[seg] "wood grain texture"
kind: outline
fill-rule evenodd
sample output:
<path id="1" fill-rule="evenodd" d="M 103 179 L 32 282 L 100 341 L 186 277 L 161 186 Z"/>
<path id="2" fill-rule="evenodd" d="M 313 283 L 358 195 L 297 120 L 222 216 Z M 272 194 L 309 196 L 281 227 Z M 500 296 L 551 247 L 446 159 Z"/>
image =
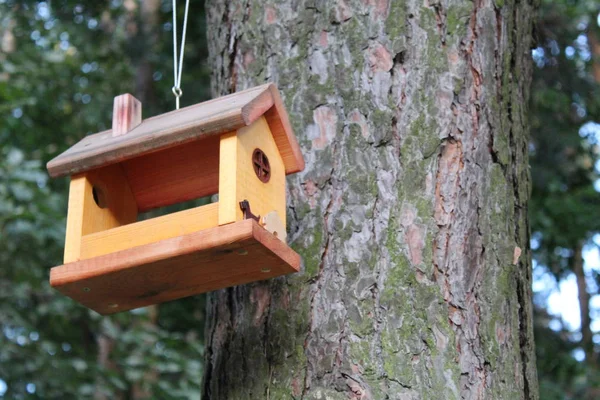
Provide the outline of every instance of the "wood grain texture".
<path id="1" fill-rule="evenodd" d="M 142 106 L 140 101 L 130 94 L 126 93 L 115 97 L 113 104 L 112 131 L 112 136 L 114 137 L 126 134 L 141 123 L 142 119 Z"/>
<path id="2" fill-rule="evenodd" d="M 300 257 L 291 249 L 252 220 L 245 220 L 234 223 L 94 258 L 52 268 L 50 275 L 51 285 L 65 295 L 102 314 L 108 314 L 172 300 L 222 288 L 270 278 L 299 271 Z"/>
<path id="3" fill-rule="evenodd" d="M 116 164 L 75 176 L 71 179 L 69 198 L 64 257 L 64 263 L 80 260 L 81 244 L 81 238 L 86 235 L 135 222 L 137 218 L 137 207 L 126 177 L 120 164 Z M 96 195 L 103 208 L 97 204 L 94 198 L 94 188 L 96 188 Z"/>
<path id="4" fill-rule="evenodd" d="M 286 155 L 284 159 L 286 172 L 291 173 L 302 170 L 304 163 L 300 150 L 289 123 L 285 124 L 280 121 L 287 121 L 285 110 L 276 96 L 277 90 L 273 84 L 267 84 L 147 119 L 126 134 L 114 137 L 110 130 L 88 136 L 47 164 L 49 174 L 53 177 L 75 174 L 103 166 L 119 162 L 160 150 L 238 129 L 251 124 L 265 113 L 270 124 L 274 126 L 274 134 L 278 135 L 277 142 L 281 153 Z"/>
<path id="5" fill-rule="evenodd" d="M 237 133 L 233 132 L 222 135 L 220 139 L 219 180 L 219 213 L 218 217 L 219 225 L 227 224 L 237 220 L 239 206 L 236 205 L 237 171 Z"/>
<path id="6" fill-rule="evenodd" d="M 79 258 L 84 226 L 84 217 L 93 212 L 95 204 L 89 202 L 89 200 L 86 201 L 86 193 L 92 190 L 91 186 L 86 178 L 85 173 L 77 176 L 72 177 L 70 182 L 67 219 L 65 241 L 64 255 L 63 262 L 66 263 L 77 261 Z"/>
<path id="7" fill-rule="evenodd" d="M 214 292 L 207 296 L 203 398 L 212 400 L 273 399 L 431 399 L 466 400 L 505 399 L 534 400 L 538 399 L 532 322 L 530 237 L 527 219 L 529 184 L 527 119 L 534 2 L 475 2 L 464 0 L 448 2 L 300 0 L 248 1 L 241 7 L 224 0 L 206 2 L 211 87 L 215 96 L 254 86 L 267 76 L 277 82 L 307 163 L 304 173 L 288 178 L 288 240 L 304 258 L 302 275 Z M 523 251 L 514 266 L 515 246 Z"/>
<path id="8" fill-rule="evenodd" d="M 284 164 L 265 118 L 261 117 L 250 126 L 239 129 L 236 135 L 226 135 L 221 138 L 221 149 L 219 197 L 219 225 L 241 220 L 244 216 L 238 203 L 244 200 L 248 200 L 254 214 L 263 216 L 273 211 L 277 213 L 284 227 L 286 223 L 285 176 Z M 262 150 L 269 159 L 271 174 L 270 180 L 265 183 L 259 180 L 254 171 L 252 161 L 252 154 L 257 148 Z"/>
<path id="9" fill-rule="evenodd" d="M 266 111 L 265 115 L 274 138 L 286 168 L 286 174 L 296 173 L 304 170 L 305 164 L 301 149 L 299 145 L 296 137 L 293 132 L 290 121 L 283 102 L 279 93 L 275 85 L 270 85 L 270 89 L 273 100 L 273 106 Z M 295 165 L 295 168 L 290 168 L 291 165 Z"/>
<path id="10" fill-rule="evenodd" d="M 179 236 L 218 226 L 218 204 L 214 203 L 130 224 L 83 236 L 81 241 L 80 260 L 88 259 L 99 256 Z"/>
<path id="11" fill-rule="evenodd" d="M 206 139 L 170 148 L 131 159 L 122 163 L 126 175 L 128 179 L 139 210 L 141 212 L 214 194 L 218 192 L 219 182 L 219 136 L 214 136 Z"/>
<path id="12" fill-rule="evenodd" d="M 236 191 L 237 220 L 243 219 L 243 214 L 238 202 L 248 200 L 251 206 L 252 212 L 256 215 L 264 216 L 273 211 L 277 213 L 284 227 L 286 226 L 286 189 L 285 168 L 278 148 L 265 118 L 261 117 L 250 126 L 242 128 L 237 131 L 237 168 Z M 253 165 L 252 156 L 255 149 L 261 149 L 269 159 L 271 175 L 269 181 L 264 184 L 256 175 Z"/>

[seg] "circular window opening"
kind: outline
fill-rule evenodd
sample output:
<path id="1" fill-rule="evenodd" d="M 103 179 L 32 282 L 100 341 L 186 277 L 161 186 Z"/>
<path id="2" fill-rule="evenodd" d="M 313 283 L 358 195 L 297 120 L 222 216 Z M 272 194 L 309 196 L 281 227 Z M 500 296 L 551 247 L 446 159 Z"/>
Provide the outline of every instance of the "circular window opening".
<path id="1" fill-rule="evenodd" d="M 254 171 L 259 180 L 265 183 L 269 181 L 271 173 L 269 161 L 265 153 L 261 150 L 257 148 L 253 153 L 252 160 Z"/>
<path id="2" fill-rule="evenodd" d="M 106 197 L 104 191 L 97 186 L 93 186 L 92 191 L 92 193 L 94 201 L 99 208 L 103 209 L 107 207 L 107 202 Z"/>

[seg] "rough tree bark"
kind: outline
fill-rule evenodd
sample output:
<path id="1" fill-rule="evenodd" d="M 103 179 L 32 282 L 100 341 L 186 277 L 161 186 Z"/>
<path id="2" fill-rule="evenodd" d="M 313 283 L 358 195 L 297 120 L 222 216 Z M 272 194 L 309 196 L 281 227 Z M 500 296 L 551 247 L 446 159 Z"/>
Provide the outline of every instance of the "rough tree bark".
<path id="1" fill-rule="evenodd" d="M 307 161 L 306 171 L 288 179 L 290 244 L 303 256 L 303 271 L 295 276 L 220 291 L 209 296 L 204 399 L 534 399 L 538 398 L 532 335 L 531 274 L 527 204 L 529 194 L 527 101 L 531 71 L 533 0 L 390 1 L 386 0 L 211 0 L 207 4 L 209 49 L 215 97 L 267 81 L 278 83 Z"/>

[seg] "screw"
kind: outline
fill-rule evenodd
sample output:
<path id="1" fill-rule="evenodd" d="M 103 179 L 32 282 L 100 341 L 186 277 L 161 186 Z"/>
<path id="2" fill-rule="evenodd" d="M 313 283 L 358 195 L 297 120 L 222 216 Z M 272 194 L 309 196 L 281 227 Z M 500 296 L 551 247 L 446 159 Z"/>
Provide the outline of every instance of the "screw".
<path id="1" fill-rule="evenodd" d="M 239 249 L 237 253 L 240 255 L 247 255 L 248 253 L 248 251 L 244 249 Z"/>
<path id="2" fill-rule="evenodd" d="M 261 272 L 266 273 L 270 272 L 272 270 L 269 268 L 263 268 L 262 267 Z"/>
<path id="3" fill-rule="evenodd" d="M 119 305 L 115 303 L 112 303 L 108 304 L 108 307 L 111 308 L 115 308 L 119 307 Z"/>
<path id="4" fill-rule="evenodd" d="M 85 292 L 89 292 L 92 290 L 88 287 L 84 287 L 83 290 Z"/>

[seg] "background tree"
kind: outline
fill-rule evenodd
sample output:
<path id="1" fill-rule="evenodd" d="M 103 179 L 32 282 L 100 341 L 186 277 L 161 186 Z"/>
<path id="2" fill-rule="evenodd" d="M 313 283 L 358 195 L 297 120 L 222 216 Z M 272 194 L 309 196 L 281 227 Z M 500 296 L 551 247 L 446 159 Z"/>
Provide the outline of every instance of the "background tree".
<path id="1" fill-rule="evenodd" d="M 213 95 L 219 95 L 271 80 L 278 83 L 305 154 L 307 170 L 289 180 L 290 242 L 305 259 L 301 275 L 223 290 L 209 296 L 204 399 L 292 398 L 366 399 L 415 398 L 538 398 L 532 338 L 527 213 L 529 190 L 527 104 L 531 64 L 533 5 L 528 2 L 484 2 L 322 1 L 234 2 L 215 0 L 207 4 L 210 63 L 213 67 Z"/>

